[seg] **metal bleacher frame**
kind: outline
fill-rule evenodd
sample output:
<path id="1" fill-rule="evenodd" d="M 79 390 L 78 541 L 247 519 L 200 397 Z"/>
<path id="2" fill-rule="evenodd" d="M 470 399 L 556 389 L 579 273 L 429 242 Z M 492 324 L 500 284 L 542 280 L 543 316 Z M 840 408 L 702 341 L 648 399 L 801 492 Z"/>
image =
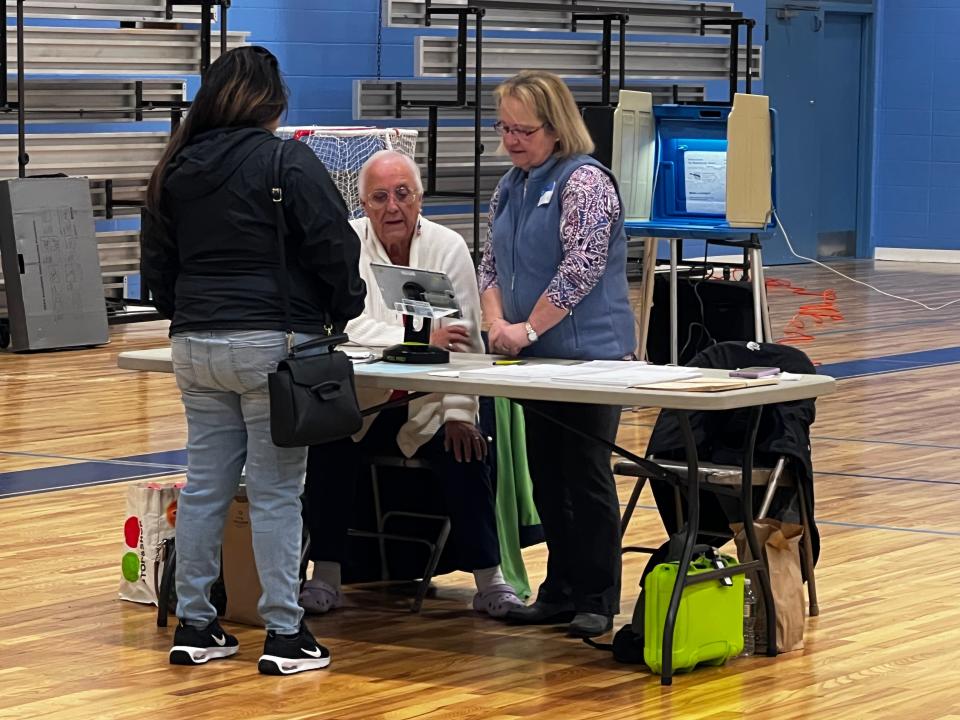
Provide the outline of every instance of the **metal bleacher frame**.
<path id="1" fill-rule="evenodd" d="M 457 17 L 457 44 L 456 97 L 448 100 L 434 100 L 424 103 L 413 100 L 402 100 L 402 84 L 396 84 L 396 118 L 402 117 L 402 108 L 425 107 L 428 113 L 427 146 L 427 177 L 425 197 L 447 197 L 472 198 L 474 238 L 472 248 L 474 263 L 480 259 L 480 158 L 484 150 L 481 136 L 482 132 L 482 29 L 485 10 L 472 3 L 465 7 L 444 6 L 434 8 L 427 0 L 424 11 L 424 25 L 429 27 L 434 16 L 453 15 Z M 472 192 L 437 190 L 437 140 L 440 108 L 470 109 L 471 103 L 467 98 L 467 41 L 468 17 L 474 15 L 475 35 L 475 64 L 474 97 L 472 103 L 474 115 L 473 168 L 473 183 Z"/>
<path id="2" fill-rule="evenodd" d="M 229 39 L 227 12 L 232 0 L 168 0 L 143 4 L 143 16 L 135 13 L 141 7 L 99 7 L 95 1 L 73 3 L 68 8 L 55 2 L 46 5 L 40 0 L 9 0 L 7 4 L 15 4 L 16 62 L 16 99 L 11 98 L 9 75 L 11 65 L 6 52 L 0 57 L 0 120 L 15 112 L 17 128 L 17 177 L 26 178 L 30 157 L 26 147 L 29 138 L 44 147 L 60 142 L 75 150 L 84 147 L 83 135 L 26 134 L 27 117 L 36 122 L 72 120 L 128 120 L 139 122 L 152 115 L 169 115 L 172 133 L 191 103 L 183 96 L 184 80 L 173 75 L 170 79 L 124 80 L 94 75 L 79 81 L 88 88 L 102 88 L 104 94 L 111 97 L 118 87 L 131 102 L 122 99 L 118 106 L 70 106 L 61 99 L 54 107 L 30 107 L 27 101 L 28 96 L 43 97 L 45 88 L 69 87 L 70 80 L 47 79 L 34 76 L 28 79 L 25 35 L 43 33 L 77 33 L 81 41 L 84 30 L 25 25 L 27 9 L 37 8 L 30 16 L 59 19 L 66 10 L 73 19 L 116 19 L 121 33 L 145 32 L 139 28 L 130 30 L 132 25 L 169 21 L 199 23 L 200 60 L 198 68 L 201 78 L 211 63 L 214 8 L 219 11 L 220 53 L 227 51 Z M 124 312 L 129 299 L 106 297 L 117 285 L 109 281 L 130 273 L 130 264 L 139 253 L 136 231 L 101 231 L 97 235 L 109 322 L 114 323 L 158 319 L 156 312 Z M 105 219 L 112 219 L 118 209 L 137 209 L 144 203 L 137 197 L 142 191 L 141 171 L 121 173 L 121 178 L 86 172 L 95 199 L 95 209 Z M 133 139 L 140 149 L 155 141 L 155 133 L 135 133 L 129 136 L 113 134 L 123 150 L 123 138 Z M 7 49 L 9 9 L 5 7 L 5 16 L 0 32 L 0 46 Z M 5 347 L 5 339 L 9 337 L 8 318 L 0 317 L 0 348 Z M 70 164 L 46 162 L 41 173 L 60 172 Z M 196 31 L 182 31 L 172 24 L 158 32 L 178 33 L 175 39 L 193 35 Z M 146 304 L 149 300 L 141 284 L 141 296 L 131 301 Z M 177 12 L 176 7 L 199 7 L 199 19 L 194 11 Z M 120 163 L 88 161 L 90 165 L 107 166 Z M 69 67 L 57 72 L 70 76 L 70 60 L 65 63 Z M 78 72 L 89 72 L 89 58 Z M 175 97 L 172 90 L 179 82 L 180 98 Z M 123 66 L 125 61 L 118 59 L 109 64 Z M 83 98 L 86 91 L 74 92 L 78 98 Z M 115 195 L 116 188 L 122 190 L 120 198 Z M 165 146 L 168 134 L 163 132 Z M 112 32 L 108 29 L 93 32 Z M 128 66 L 121 73 L 128 74 Z"/>
<path id="3" fill-rule="evenodd" d="M 485 149 L 482 142 L 483 92 L 483 18 L 488 10 L 523 10 L 535 12 L 544 8 L 542 3 L 507 0 L 469 0 L 467 5 L 438 5 L 429 0 L 424 0 L 423 26 L 431 27 L 433 18 L 449 14 L 457 17 L 456 96 L 450 100 L 404 98 L 404 82 L 394 81 L 394 117 L 401 120 L 405 109 L 426 108 L 428 116 L 427 141 L 427 174 L 425 198 L 473 197 L 473 231 L 472 254 L 475 262 L 480 261 L 480 223 L 481 159 Z M 740 46 L 739 41 L 739 27 L 746 27 L 746 91 L 750 93 L 752 85 L 752 31 L 756 21 L 744 17 L 740 11 L 708 8 L 705 2 L 696 9 L 632 7 L 627 11 L 621 6 L 579 2 L 575 0 L 562 0 L 550 5 L 551 12 L 568 12 L 570 32 L 578 32 L 578 24 L 592 21 L 601 23 L 600 101 L 578 101 L 579 106 L 611 106 L 612 86 L 613 22 L 618 23 L 618 47 L 619 53 L 617 91 L 626 89 L 626 71 L 627 25 L 631 16 L 695 18 L 699 23 L 699 34 L 704 37 L 712 27 L 729 27 L 729 60 L 730 104 L 738 87 Z M 474 118 L 473 193 L 438 189 L 437 140 L 440 108 L 453 109 L 473 109 Z M 475 18 L 473 100 L 467 100 L 468 18 L 471 14 Z M 680 104 L 680 86 L 675 82 L 672 86 L 672 98 L 675 104 Z M 725 105 L 724 100 L 710 104 Z"/>

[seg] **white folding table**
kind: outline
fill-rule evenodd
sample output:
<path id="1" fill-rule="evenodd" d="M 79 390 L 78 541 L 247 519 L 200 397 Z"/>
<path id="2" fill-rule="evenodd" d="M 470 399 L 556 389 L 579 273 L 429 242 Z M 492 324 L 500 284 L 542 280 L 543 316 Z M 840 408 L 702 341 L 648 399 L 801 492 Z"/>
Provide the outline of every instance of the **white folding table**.
<path id="1" fill-rule="evenodd" d="M 530 400 L 658 408 L 676 411 L 684 439 L 688 467 L 685 493 L 688 504 L 687 534 L 664 626 L 661 683 L 672 684 L 672 657 L 674 629 L 683 588 L 691 584 L 715 580 L 734 574 L 757 570 L 767 612 L 767 652 L 771 657 L 777 654 L 775 608 L 767 570 L 754 528 L 751 485 L 753 451 L 762 405 L 815 398 L 835 391 L 835 381 L 828 376 L 802 375 L 793 380 L 724 392 L 698 392 L 566 383 L 548 379 L 516 379 L 506 372 L 500 378 L 460 376 L 466 371 L 493 367 L 497 356 L 453 353 L 449 364 L 437 366 L 407 366 L 382 363 L 358 364 L 354 366 L 357 387 L 409 391 L 408 399 L 431 393 L 497 396 L 520 401 Z M 731 410 L 750 407 L 751 412 L 744 444 L 743 488 L 741 502 L 746 535 L 755 561 L 728 568 L 690 576 L 687 571 L 691 562 L 699 524 L 698 454 L 688 418 L 690 412 Z M 161 372 L 173 372 L 169 348 L 121 352 L 118 357 L 118 366 L 125 369 Z M 667 483 L 678 485 L 677 478 L 648 460 L 614 444 L 580 432 L 588 439 L 608 445 L 612 451 L 636 463 Z M 727 378 L 728 370 L 700 369 L 704 378 Z M 529 360 L 528 364 L 570 364 L 560 360 Z"/>

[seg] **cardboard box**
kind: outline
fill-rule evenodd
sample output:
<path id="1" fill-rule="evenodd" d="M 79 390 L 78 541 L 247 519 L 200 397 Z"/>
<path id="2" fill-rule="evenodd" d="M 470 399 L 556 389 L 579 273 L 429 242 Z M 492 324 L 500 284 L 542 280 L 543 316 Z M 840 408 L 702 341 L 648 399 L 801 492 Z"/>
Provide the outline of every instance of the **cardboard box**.
<path id="1" fill-rule="evenodd" d="M 252 544 L 252 535 L 248 501 L 244 493 L 235 497 L 229 509 L 224 529 L 222 551 L 222 568 L 227 598 L 226 611 L 223 618 L 228 621 L 260 627 L 265 626 L 256 608 L 262 591 L 255 562 Z"/>

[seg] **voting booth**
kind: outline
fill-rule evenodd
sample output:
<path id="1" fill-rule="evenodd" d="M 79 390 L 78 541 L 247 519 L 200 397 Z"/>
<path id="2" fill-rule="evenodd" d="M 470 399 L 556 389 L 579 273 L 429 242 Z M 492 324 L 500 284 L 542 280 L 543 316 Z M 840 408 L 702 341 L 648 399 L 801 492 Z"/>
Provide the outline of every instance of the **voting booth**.
<path id="1" fill-rule="evenodd" d="M 648 125 L 638 122 L 635 99 L 629 99 L 631 109 L 615 119 L 614 138 L 620 137 L 612 168 L 620 184 L 634 194 L 624 193 L 627 236 L 644 239 L 646 245 L 644 261 L 644 299 L 640 351 L 644 350 L 648 328 L 657 238 L 670 240 L 671 359 L 677 361 L 677 243 L 687 238 L 744 249 L 752 286 L 755 340 L 772 340 L 763 281 L 761 242 L 772 235 L 776 227 L 773 212 L 776 200 L 776 156 L 775 112 L 769 108 L 769 99 L 763 95 L 736 94 L 732 107 L 715 105 L 652 105 Z"/>

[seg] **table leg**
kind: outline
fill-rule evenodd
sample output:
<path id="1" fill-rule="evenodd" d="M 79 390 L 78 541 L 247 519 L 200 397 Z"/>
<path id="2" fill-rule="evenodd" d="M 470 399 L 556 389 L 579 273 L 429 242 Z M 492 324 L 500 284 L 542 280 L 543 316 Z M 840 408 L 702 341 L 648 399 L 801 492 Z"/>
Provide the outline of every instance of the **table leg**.
<path id="1" fill-rule="evenodd" d="M 758 263 L 759 284 L 761 296 L 761 312 L 764 335 L 764 342 L 774 342 L 770 318 L 768 301 L 765 284 L 765 278 L 759 248 L 757 252 Z"/>
<path id="2" fill-rule="evenodd" d="M 689 421 L 689 413 L 676 410 L 684 442 L 687 459 L 687 500 L 688 510 L 686 522 L 686 536 L 678 566 L 677 575 L 666 615 L 663 634 L 661 680 L 661 685 L 671 685 L 673 672 L 672 657 L 677 616 L 691 561 L 699 527 L 699 487 L 697 447 Z"/>
<path id="3" fill-rule="evenodd" d="M 672 685 L 672 658 L 676 621 L 683 590 L 687 584 L 688 574 L 699 529 L 699 464 L 696 443 L 689 421 L 689 413 L 684 411 L 671 411 L 677 413 L 687 460 L 687 487 L 688 515 L 685 523 L 686 535 L 675 582 L 665 620 L 662 652 L 661 685 Z M 586 439 L 598 442 L 649 472 L 650 476 L 675 484 L 675 475 L 671 478 L 668 473 L 654 463 L 610 442 L 559 422 L 534 406 L 520 402 L 526 411 L 530 411 L 550 420 Z M 743 491 L 745 530 L 753 555 L 760 563 L 756 569 L 759 579 L 766 607 L 774 608 L 767 567 L 760 550 L 752 520 L 752 487 L 748 480 L 745 484 L 750 488 Z M 752 473 L 752 458 L 761 412 L 760 406 L 751 408 L 750 422 L 745 443 L 746 457 L 750 458 L 744 465 L 745 478 L 750 478 Z M 767 614 L 768 646 L 768 655 L 776 656 L 776 625 L 775 608 Z"/>
<path id="4" fill-rule="evenodd" d="M 658 243 L 656 238 L 649 237 L 644 239 L 643 267 L 641 286 L 640 325 L 640 335 L 637 356 L 638 360 L 647 360 L 647 346 L 652 308 Z"/>
<path id="5" fill-rule="evenodd" d="M 763 277 L 760 253 L 759 249 L 751 247 L 750 252 L 750 270 L 752 287 L 754 318 L 755 340 L 758 342 L 764 342 L 764 332 L 762 316 L 762 302 L 763 294 L 761 286 Z"/>
<path id="6" fill-rule="evenodd" d="M 670 345 L 671 349 L 670 356 L 672 365 L 678 364 L 678 281 L 677 275 L 678 271 L 677 242 L 677 238 L 669 238 L 670 252 L 670 282 L 669 286 L 670 318 Z"/>
<path id="7" fill-rule="evenodd" d="M 752 559 L 761 561 L 761 569 L 755 574 L 758 579 L 766 613 L 767 655 L 773 657 L 777 655 L 776 628 L 776 609 L 774 603 L 768 568 L 763 550 L 757 538 L 754 523 L 752 478 L 754 449 L 762 411 L 762 407 L 757 406 L 750 409 L 748 424 L 743 453 L 741 488 L 741 504 L 745 534 L 749 545 Z"/>

